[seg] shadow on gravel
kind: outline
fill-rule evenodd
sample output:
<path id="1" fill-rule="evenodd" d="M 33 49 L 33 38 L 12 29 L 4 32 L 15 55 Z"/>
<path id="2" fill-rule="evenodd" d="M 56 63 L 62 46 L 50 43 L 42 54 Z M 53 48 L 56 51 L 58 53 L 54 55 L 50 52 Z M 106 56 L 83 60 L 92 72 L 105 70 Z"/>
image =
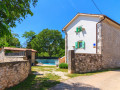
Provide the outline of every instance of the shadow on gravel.
<path id="1" fill-rule="evenodd" d="M 59 83 L 61 84 L 58 84 L 55 86 L 49 89 L 50 90 L 100 90 L 100 89 L 87 84 L 79 83 L 72 83 L 72 85 L 64 83 Z"/>

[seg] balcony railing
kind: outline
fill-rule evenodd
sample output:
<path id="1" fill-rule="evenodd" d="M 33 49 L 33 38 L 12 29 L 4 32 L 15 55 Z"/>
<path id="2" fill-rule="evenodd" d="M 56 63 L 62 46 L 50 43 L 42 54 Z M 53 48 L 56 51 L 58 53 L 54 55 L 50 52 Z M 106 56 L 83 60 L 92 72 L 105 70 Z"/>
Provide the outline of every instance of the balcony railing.
<path id="1" fill-rule="evenodd" d="M 5 53 L 5 56 L 25 56 L 25 52 L 19 52 L 17 53 Z"/>

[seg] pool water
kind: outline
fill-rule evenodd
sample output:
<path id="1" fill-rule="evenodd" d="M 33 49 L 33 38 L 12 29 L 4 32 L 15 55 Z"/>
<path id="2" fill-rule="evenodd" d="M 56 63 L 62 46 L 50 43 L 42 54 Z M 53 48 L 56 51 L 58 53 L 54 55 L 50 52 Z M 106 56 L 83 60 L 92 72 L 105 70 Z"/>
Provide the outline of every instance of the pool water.
<path id="1" fill-rule="evenodd" d="M 37 59 L 35 60 L 39 62 L 37 63 L 40 63 L 48 65 L 54 65 L 58 64 L 58 59 Z"/>

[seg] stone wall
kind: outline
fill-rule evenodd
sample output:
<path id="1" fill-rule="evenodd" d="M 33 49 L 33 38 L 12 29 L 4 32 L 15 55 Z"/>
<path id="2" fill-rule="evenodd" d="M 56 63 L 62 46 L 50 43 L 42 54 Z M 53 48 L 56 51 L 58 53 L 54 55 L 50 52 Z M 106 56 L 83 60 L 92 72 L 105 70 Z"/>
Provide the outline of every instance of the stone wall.
<path id="1" fill-rule="evenodd" d="M 5 56 L 5 52 L 3 48 L 0 48 L 0 62 L 7 62 L 20 61 L 27 60 L 27 57 L 25 56 Z M 17 50 L 16 52 L 18 52 Z M 14 52 L 15 52 L 15 51 L 14 50 Z"/>
<path id="2" fill-rule="evenodd" d="M 0 62 L 3 62 L 4 60 L 4 49 L 0 48 Z"/>
<path id="3" fill-rule="evenodd" d="M 4 58 L 4 62 L 10 62 L 17 61 L 21 61 L 25 60 L 25 58 L 24 60 L 25 56 L 5 56 Z"/>
<path id="4" fill-rule="evenodd" d="M 69 73 L 82 73 L 91 72 L 103 69 L 102 64 L 102 55 L 98 54 L 74 54 L 74 52 L 73 52 L 69 54 L 72 54 L 72 56 L 73 57 L 69 58 L 70 63 L 69 61 L 68 65 L 69 63 L 68 69 Z"/>
<path id="5" fill-rule="evenodd" d="M 31 52 L 31 57 L 32 63 L 35 63 L 35 52 Z"/>
<path id="6" fill-rule="evenodd" d="M 81 73 L 90 72 L 97 71 L 103 69 L 102 64 L 102 55 L 98 54 L 75 54 L 75 72 L 77 73 Z"/>
<path id="7" fill-rule="evenodd" d="M 18 61 L 14 62 L 8 62 L 0 63 L 0 90 L 5 90 L 3 89 L 11 87 L 15 85 L 16 85 L 26 79 L 28 76 L 30 68 L 30 65 L 28 61 Z"/>

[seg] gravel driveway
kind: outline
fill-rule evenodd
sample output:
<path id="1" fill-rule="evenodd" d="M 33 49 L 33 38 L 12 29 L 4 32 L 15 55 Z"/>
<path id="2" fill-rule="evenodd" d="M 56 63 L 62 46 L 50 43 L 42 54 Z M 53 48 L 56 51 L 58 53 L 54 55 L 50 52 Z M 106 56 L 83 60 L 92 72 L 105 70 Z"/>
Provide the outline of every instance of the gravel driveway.
<path id="1" fill-rule="evenodd" d="M 81 76 L 70 79 L 67 80 L 59 84 L 54 87 L 53 87 L 49 90 L 120 90 L 120 71 L 118 70 L 114 71 L 110 71 L 106 72 L 93 75 L 89 76 Z"/>

